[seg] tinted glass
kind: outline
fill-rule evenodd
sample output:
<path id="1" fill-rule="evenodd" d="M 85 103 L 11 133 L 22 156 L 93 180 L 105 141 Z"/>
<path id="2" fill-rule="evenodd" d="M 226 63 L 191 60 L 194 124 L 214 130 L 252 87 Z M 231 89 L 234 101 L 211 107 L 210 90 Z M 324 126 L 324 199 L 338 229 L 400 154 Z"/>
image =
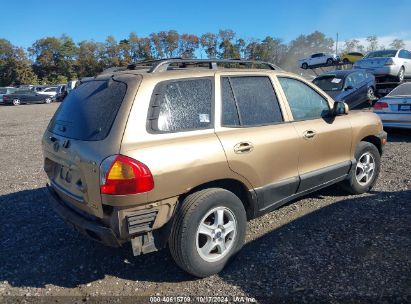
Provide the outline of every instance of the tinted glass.
<path id="1" fill-rule="evenodd" d="M 0 94 L 6 94 L 7 93 L 7 89 L 0 88 Z"/>
<path id="2" fill-rule="evenodd" d="M 69 138 L 94 141 L 104 139 L 108 134 L 120 107 L 127 89 L 127 84 L 120 82 L 111 80 L 107 81 L 97 80 L 84 83 L 75 90 L 71 91 L 59 108 L 53 118 L 48 129 L 52 132 Z"/>
<path id="3" fill-rule="evenodd" d="M 368 53 L 364 58 L 370 58 L 387 57 L 395 57 L 397 50 L 379 50 L 381 51 L 376 51 Z"/>
<path id="4" fill-rule="evenodd" d="M 239 126 L 240 124 L 239 117 L 232 89 L 228 78 L 224 77 L 223 79 L 222 77 L 222 85 L 221 83 L 222 89 L 222 124 L 228 126 Z"/>
<path id="5" fill-rule="evenodd" d="M 356 72 L 352 74 L 352 75 L 354 79 L 354 83 L 358 85 L 359 84 L 363 83 L 365 80 L 365 76 L 364 72 L 360 71 L 358 72 Z"/>
<path id="6" fill-rule="evenodd" d="M 313 89 L 304 83 L 298 80 L 290 78 L 279 78 L 280 83 L 283 89 L 295 120 L 299 120 L 314 119 L 326 116 L 329 112 L 329 106 L 327 100 L 318 93 Z"/>
<path id="7" fill-rule="evenodd" d="M 212 98 L 213 94 L 211 79 L 202 79 L 195 79 L 174 81 L 161 84 L 160 92 L 156 99 L 155 104 L 159 106 L 159 113 L 157 117 L 154 117 L 154 130 L 171 132 L 189 130 L 210 128 L 212 125 Z"/>
<path id="8" fill-rule="evenodd" d="M 253 76 L 247 76 L 243 77 L 229 77 L 235 99 L 237 103 L 241 125 L 246 126 L 266 125 L 283 121 L 280 108 L 270 80 L 268 77 Z"/>
<path id="9" fill-rule="evenodd" d="M 337 77 L 336 75 L 326 75 L 318 77 L 312 81 L 315 84 L 323 90 L 326 91 L 337 91 L 342 90 L 343 85 L 344 81 L 341 77 Z"/>
<path id="10" fill-rule="evenodd" d="M 411 96 L 411 83 L 409 82 L 410 83 L 405 83 L 398 86 L 390 92 L 387 96 Z"/>

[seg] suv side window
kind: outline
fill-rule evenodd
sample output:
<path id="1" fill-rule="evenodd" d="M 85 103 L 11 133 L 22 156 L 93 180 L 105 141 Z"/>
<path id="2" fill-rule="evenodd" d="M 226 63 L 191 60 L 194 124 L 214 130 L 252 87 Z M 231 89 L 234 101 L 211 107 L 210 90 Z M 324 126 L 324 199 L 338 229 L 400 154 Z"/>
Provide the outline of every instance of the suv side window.
<path id="1" fill-rule="evenodd" d="M 329 114 L 329 105 L 327 100 L 312 88 L 306 84 L 299 80 L 291 78 L 283 77 L 277 77 L 282 87 L 293 115 L 294 120 L 302 120 L 315 119 L 323 117 Z"/>
<path id="2" fill-rule="evenodd" d="M 212 115 L 213 87 L 211 78 L 199 78 L 197 79 L 188 79 L 172 81 L 166 81 L 158 84 L 154 90 L 149 118 L 152 130 L 162 132 L 171 132 L 186 131 L 200 129 L 212 128 Z"/>
<path id="3" fill-rule="evenodd" d="M 273 124 L 283 121 L 281 110 L 270 79 L 266 76 L 239 76 L 235 77 L 222 77 L 222 125 L 229 126 L 256 126 Z"/>

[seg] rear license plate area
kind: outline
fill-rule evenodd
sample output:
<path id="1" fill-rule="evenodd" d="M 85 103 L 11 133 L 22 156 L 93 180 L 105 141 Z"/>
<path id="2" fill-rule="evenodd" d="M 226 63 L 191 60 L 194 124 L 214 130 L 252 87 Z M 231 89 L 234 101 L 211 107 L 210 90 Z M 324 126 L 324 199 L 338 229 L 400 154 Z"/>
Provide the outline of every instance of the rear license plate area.
<path id="1" fill-rule="evenodd" d="M 411 105 L 399 105 L 398 107 L 398 111 L 411 111 Z"/>

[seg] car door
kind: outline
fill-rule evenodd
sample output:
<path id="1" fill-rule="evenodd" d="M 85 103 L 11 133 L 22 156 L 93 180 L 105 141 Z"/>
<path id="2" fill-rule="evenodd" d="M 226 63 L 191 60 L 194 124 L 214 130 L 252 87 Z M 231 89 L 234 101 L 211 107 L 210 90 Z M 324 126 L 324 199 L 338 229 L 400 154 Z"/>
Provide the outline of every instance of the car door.
<path id="1" fill-rule="evenodd" d="M 350 73 L 345 77 L 343 89 L 344 94 L 342 100 L 347 103 L 350 107 L 354 107 L 356 103 L 356 97 L 357 99 L 355 85 L 356 87 L 355 79 L 353 73 Z"/>
<path id="2" fill-rule="evenodd" d="M 284 105 L 275 92 L 271 78 L 265 73 L 239 76 L 235 74 L 225 73 L 218 72 L 216 78 L 216 106 L 216 116 L 222 120 L 216 118 L 216 133 L 225 152 L 230 169 L 248 180 L 257 193 L 259 210 L 263 212 L 279 205 L 296 192 L 299 182 L 297 165 L 298 161 L 298 151 L 296 147 L 299 141 L 299 137 L 294 127 L 287 122 L 289 118 L 284 110 Z"/>
<path id="3" fill-rule="evenodd" d="M 297 191 L 300 193 L 313 190 L 334 182 L 345 178 L 349 172 L 352 164 L 351 147 L 351 126 L 348 119 L 343 116 L 331 116 L 331 100 L 324 96 L 311 85 L 301 79 L 287 76 L 278 76 L 278 80 L 282 89 L 282 93 L 288 104 L 293 120 L 291 124 L 296 130 L 299 136 L 299 142 L 296 146 L 299 151 L 298 169 L 300 178 L 300 184 Z"/>
<path id="4" fill-rule="evenodd" d="M 355 105 L 361 105 L 359 104 L 363 103 L 368 100 L 367 91 L 368 93 L 368 82 L 366 76 L 366 71 L 359 70 L 359 71 L 354 72 L 354 78 L 356 93 L 357 96 L 358 94 L 358 98 L 356 99 L 358 103 Z"/>
<path id="5" fill-rule="evenodd" d="M 310 61 L 310 65 L 315 65 L 319 63 L 319 58 L 320 54 L 313 54 L 311 57 Z"/>

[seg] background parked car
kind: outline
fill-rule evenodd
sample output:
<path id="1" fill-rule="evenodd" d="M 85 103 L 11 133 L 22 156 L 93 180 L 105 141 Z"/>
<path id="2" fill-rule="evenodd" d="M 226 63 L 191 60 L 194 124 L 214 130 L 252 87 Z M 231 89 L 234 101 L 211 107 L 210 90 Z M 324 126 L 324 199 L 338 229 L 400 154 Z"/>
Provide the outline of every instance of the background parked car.
<path id="1" fill-rule="evenodd" d="M 307 58 L 305 58 L 298 60 L 298 64 L 301 68 L 306 69 L 312 66 L 321 65 L 332 65 L 333 63 L 338 61 L 338 58 L 334 55 L 330 55 L 323 53 L 316 53 Z"/>
<path id="2" fill-rule="evenodd" d="M 55 100 L 58 102 L 62 102 L 67 95 L 67 92 L 66 85 L 61 85 L 57 87 L 56 90 Z"/>
<path id="3" fill-rule="evenodd" d="M 10 87 L 0 87 L 0 103 L 3 103 L 3 95 L 14 93 L 17 89 L 18 88 Z"/>
<path id="4" fill-rule="evenodd" d="M 71 93 L 69 92 L 74 89 L 79 85 L 79 81 L 77 80 L 71 80 L 73 81 L 69 81 L 66 86 L 67 93 Z"/>
<path id="5" fill-rule="evenodd" d="M 56 96 L 57 92 L 57 87 L 47 87 L 45 88 L 44 88 L 40 91 L 36 92 L 39 94 L 43 95 L 47 95 L 53 98 Z"/>
<path id="6" fill-rule="evenodd" d="M 411 54 L 408 50 L 402 49 L 397 50 L 391 49 L 393 50 L 382 50 L 374 51 L 369 53 L 362 59 L 355 62 L 354 68 L 361 68 L 366 69 L 372 72 L 376 77 L 383 76 L 390 76 L 395 77 L 398 82 L 403 82 L 405 77 L 411 77 Z"/>
<path id="7" fill-rule="evenodd" d="M 364 70 L 357 70 L 354 69 L 350 70 L 338 70 L 320 75 L 312 81 L 335 100 L 338 101 L 344 101 L 352 108 L 353 108 L 367 101 L 371 104 L 375 97 L 374 93 L 376 85 L 374 76 L 370 73 Z"/>
<path id="8" fill-rule="evenodd" d="M 47 95 L 38 94 L 38 93 L 31 90 L 20 90 L 10 94 L 4 95 L 3 98 L 3 103 L 6 104 L 18 105 L 22 104 L 33 103 L 51 103 L 53 98 Z"/>
<path id="9" fill-rule="evenodd" d="M 343 53 L 341 56 L 341 61 L 344 63 L 353 63 L 363 58 L 364 56 L 362 53 L 358 52 L 346 52 L 348 53 Z"/>
<path id="10" fill-rule="evenodd" d="M 411 83 L 403 83 L 390 92 L 388 95 L 380 99 L 374 106 L 374 112 L 379 115 L 383 123 L 384 127 L 407 128 L 411 129 Z"/>

